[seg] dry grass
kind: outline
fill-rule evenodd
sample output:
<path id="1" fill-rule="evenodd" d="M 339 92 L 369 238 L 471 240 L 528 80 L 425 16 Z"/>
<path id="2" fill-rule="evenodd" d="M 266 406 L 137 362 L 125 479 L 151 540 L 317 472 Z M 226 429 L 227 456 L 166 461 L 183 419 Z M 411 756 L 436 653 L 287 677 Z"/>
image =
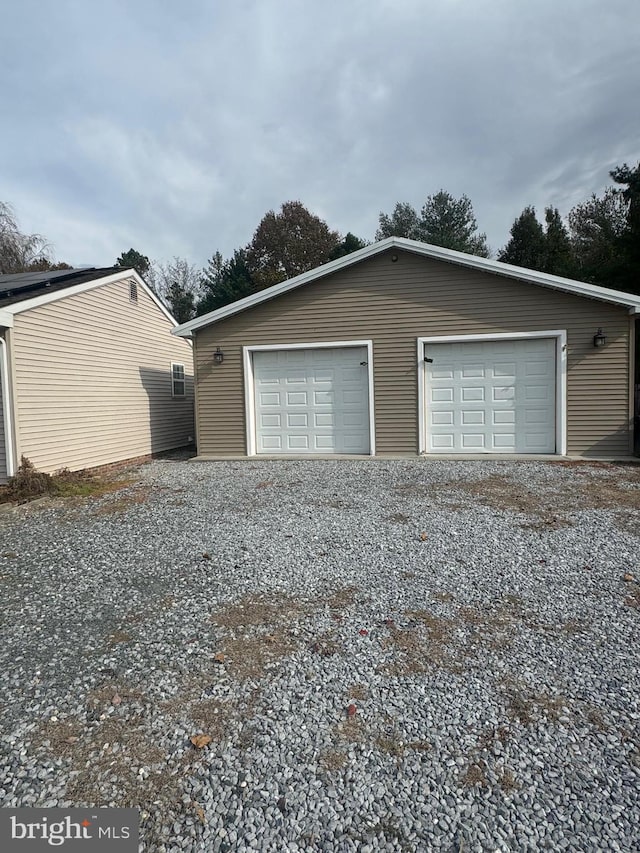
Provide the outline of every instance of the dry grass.
<path id="1" fill-rule="evenodd" d="M 153 490 L 151 486 L 136 486 L 123 495 L 107 501 L 95 510 L 95 515 L 102 516 L 122 514 L 136 506 L 146 503 L 150 495 Z"/>
<path id="2" fill-rule="evenodd" d="M 332 730 L 332 737 L 336 742 L 361 743 L 367 739 L 368 733 L 368 729 L 362 717 L 356 714 L 356 715 L 341 721 L 335 725 Z"/>
<path id="3" fill-rule="evenodd" d="M 122 643 L 127 643 L 132 642 L 133 636 L 127 632 L 118 629 L 113 632 L 107 637 L 106 642 L 107 646 L 111 648 L 116 645 Z"/>
<path id="4" fill-rule="evenodd" d="M 129 479 L 101 476 L 86 470 L 72 472 L 65 468 L 52 474 L 37 471 L 28 458 L 22 456 L 19 468 L 6 486 L 0 486 L 0 503 L 25 503 L 38 498 L 47 497 L 52 499 L 61 498 L 72 498 L 101 497 L 131 485 L 133 481 Z"/>
<path id="5" fill-rule="evenodd" d="M 359 587 L 353 586 L 349 586 L 340 589 L 335 592 L 327 599 L 327 604 L 331 612 L 335 611 L 341 612 L 354 604 L 360 591 Z"/>
<path id="6" fill-rule="evenodd" d="M 483 787 L 487 785 L 487 780 L 483 767 L 478 763 L 472 763 L 459 778 L 460 784 L 465 787 L 473 787 L 477 785 Z"/>
<path id="7" fill-rule="evenodd" d="M 409 516 L 401 512 L 396 512 L 389 516 L 388 516 L 387 520 L 396 523 L 403 524 L 407 524 L 410 520 Z"/>
<path id="8" fill-rule="evenodd" d="M 153 743 L 144 732 L 143 711 L 138 709 L 126 718 L 111 716 L 95 720 L 87 729 L 79 720 L 49 721 L 42 724 L 37 733 L 40 739 L 48 742 L 48 748 L 57 757 L 66 759 L 69 763 L 69 780 L 65 797 L 75 802 L 87 802 L 98 805 L 107 805 L 113 802 L 120 807 L 134 807 L 159 798 L 172 800 L 178 797 L 177 778 L 172 786 L 167 787 L 168 760 L 163 750 Z M 91 692 L 87 697 L 87 708 L 90 713 L 106 710 L 113 698 L 117 693 L 124 702 L 144 700 L 143 693 L 125 685 L 110 684 Z"/>
<path id="9" fill-rule="evenodd" d="M 529 725 L 544 717 L 547 721 L 556 722 L 562 714 L 563 708 L 568 706 L 568 701 L 565 696 L 558 695 L 554 696 L 544 691 L 535 692 L 513 680 L 506 680 L 505 685 L 505 695 L 508 715 L 513 719 L 518 721 L 525 725 Z"/>
<path id="10" fill-rule="evenodd" d="M 625 600 L 625 606 L 631 607 L 635 609 L 640 610 L 640 584 L 635 583 L 627 589 L 627 594 Z"/>
<path id="11" fill-rule="evenodd" d="M 500 786 L 505 793 L 510 794 L 521 788 L 521 785 L 519 784 L 515 775 L 511 769 L 503 766 L 498 771 L 498 781 Z"/>
<path id="12" fill-rule="evenodd" d="M 358 701 L 364 701 L 368 699 L 369 693 L 368 689 L 364 684 L 360 683 L 356 683 L 351 686 L 349 690 L 348 694 L 346 698 L 351 699 Z"/>
<path id="13" fill-rule="evenodd" d="M 330 630 L 318 635 L 314 641 L 310 644 L 310 648 L 314 653 L 318 654 L 322 657 L 330 657 L 338 654 L 341 650 L 341 646 L 333 631 Z"/>
<path id="14" fill-rule="evenodd" d="M 542 488 L 532 491 L 524 482 L 516 481 L 504 475 L 494 474 L 479 480 L 448 482 L 437 484 L 431 487 L 432 494 L 449 496 L 452 491 L 465 494 L 481 503 L 494 508 L 535 516 L 538 520 L 530 527 L 540 530 L 551 530 L 571 524 L 563 514 L 586 509 L 618 509 L 640 510 L 640 466 L 623 466 L 604 463 L 585 463 L 564 463 L 564 467 L 570 467 L 579 478 L 573 477 L 555 489 Z"/>
<path id="15" fill-rule="evenodd" d="M 332 748 L 323 753 L 320 757 L 320 763 L 325 769 L 331 772 L 336 772 L 345 768 L 347 764 L 348 760 L 346 752 L 342 749 Z"/>
<path id="16" fill-rule="evenodd" d="M 479 654 L 479 647 L 483 646 L 496 650 L 501 650 L 509 645 L 515 632 L 522 626 L 537 628 L 541 627 L 533 615 L 526 612 L 522 602 L 517 596 L 506 596 L 490 609 L 467 606 L 459 606 L 451 617 L 444 618 L 433 614 L 427 610 L 414 610 L 405 612 L 407 623 L 401 627 L 391 624 L 387 626 L 388 634 L 381 642 L 384 649 L 395 654 L 392 660 L 381 665 L 377 670 L 391 676 L 416 675 L 425 673 L 434 667 L 445 669 L 457 674 L 462 673 L 469 658 Z M 452 596 L 445 595 L 444 600 L 448 602 Z"/>
<path id="17" fill-rule="evenodd" d="M 248 595 L 239 601 L 211 614 L 211 621 L 224 631 L 219 650 L 228 673 L 241 680 L 261 678 L 269 667 L 295 651 L 300 641 L 291 630 L 307 611 L 309 605 L 284 595 L 256 596 Z"/>

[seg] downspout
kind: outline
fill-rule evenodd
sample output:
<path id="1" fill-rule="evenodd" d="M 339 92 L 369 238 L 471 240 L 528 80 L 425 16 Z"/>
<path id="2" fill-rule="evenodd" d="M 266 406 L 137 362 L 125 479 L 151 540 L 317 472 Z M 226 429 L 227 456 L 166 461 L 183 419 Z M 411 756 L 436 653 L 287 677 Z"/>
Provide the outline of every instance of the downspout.
<path id="1" fill-rule="evenodd" d="M 14 476 L 15 468 L 13 451 L 11 399 L 9 385 L 7 346 L 4 337 L 0 336 L 0 386 L 2 390 L 2 403 L 5 443 L 5 451 L 7 474 L 8 477 Z"/>

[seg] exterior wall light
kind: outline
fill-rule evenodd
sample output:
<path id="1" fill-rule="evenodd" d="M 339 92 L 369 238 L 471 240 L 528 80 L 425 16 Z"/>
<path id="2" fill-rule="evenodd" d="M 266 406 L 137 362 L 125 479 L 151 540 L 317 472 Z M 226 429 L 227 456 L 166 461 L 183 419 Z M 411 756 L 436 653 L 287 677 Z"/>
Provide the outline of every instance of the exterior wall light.
<path id="1" fill-rule="evenodd" d="M 224 354 L 219 346 L 218 346 L 213 356 L 215 364 L 222 364 L 224 360 Z"/>
<path id="2" fill-rule="evenodd" d="M 606 337 L 601 327 L 599 327 L 596 333 L 593 338 L 593 345 L 597 348 L 604 347 L 606 343 Z"/>

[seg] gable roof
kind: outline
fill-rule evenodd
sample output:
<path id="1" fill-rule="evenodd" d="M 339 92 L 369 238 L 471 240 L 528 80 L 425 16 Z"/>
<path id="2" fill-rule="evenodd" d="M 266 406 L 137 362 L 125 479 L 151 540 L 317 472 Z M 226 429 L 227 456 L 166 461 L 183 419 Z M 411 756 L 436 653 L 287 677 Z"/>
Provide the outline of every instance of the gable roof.
<path id="1" fill-rule="evenodd" d="M 640 295 L 635 295 L 536 271 L 400 237 L 389 237 L 343 257 L 306 272 L 194 319 L 176 327 L 171 333 L 187 338 L 195 331 L 279 296 L 294 289 L 351 266 L 393 248 L 401 249 L 422 256 L 562 291 L 627 307 L 631 313 L 640 313 Z"/>
<path id="2" fill-rule="evenodd" d="M 134 269 L 114 266 L 105 268 L 88 268 L 54 271 L 0 275 L 0 326 L 13 326 L 13 315 L 41 306 L 65 297 L 88 291 L 101 286 L 122 280 L 133 280 L 151 299 L 174 327 L 178 325 L 176 320 L 159 297 L 151 289 Z"/>
<path id="3" fill-rule="evenodd" d="M 74 284 L 97 279 L 113 273 L 118 269 L 117 267 L 101 268 L 90 267 L 88 268 L 16 273 L 0 275 L 0 307 L 17 303 L 46 292 L 49 293 L 64 289 Z"/>

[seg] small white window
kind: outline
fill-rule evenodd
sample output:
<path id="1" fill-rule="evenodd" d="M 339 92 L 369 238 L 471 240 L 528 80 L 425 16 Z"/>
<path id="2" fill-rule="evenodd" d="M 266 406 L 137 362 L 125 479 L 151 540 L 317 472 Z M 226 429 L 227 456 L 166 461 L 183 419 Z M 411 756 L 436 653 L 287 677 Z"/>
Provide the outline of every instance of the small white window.
<path id="1" fill-rule="evenodd" d="M 138 303 L 138 288 L 136 282 L 130 281 L 130 287 L 129 294 L 130 302 L 134 303 Z"/>
<path id="2" fill-rule="evenodd" d="M 172 397 L 185 397 L 185 377 L 184 364 L 176 363 L 171 363 L 172 389 Z"/>

